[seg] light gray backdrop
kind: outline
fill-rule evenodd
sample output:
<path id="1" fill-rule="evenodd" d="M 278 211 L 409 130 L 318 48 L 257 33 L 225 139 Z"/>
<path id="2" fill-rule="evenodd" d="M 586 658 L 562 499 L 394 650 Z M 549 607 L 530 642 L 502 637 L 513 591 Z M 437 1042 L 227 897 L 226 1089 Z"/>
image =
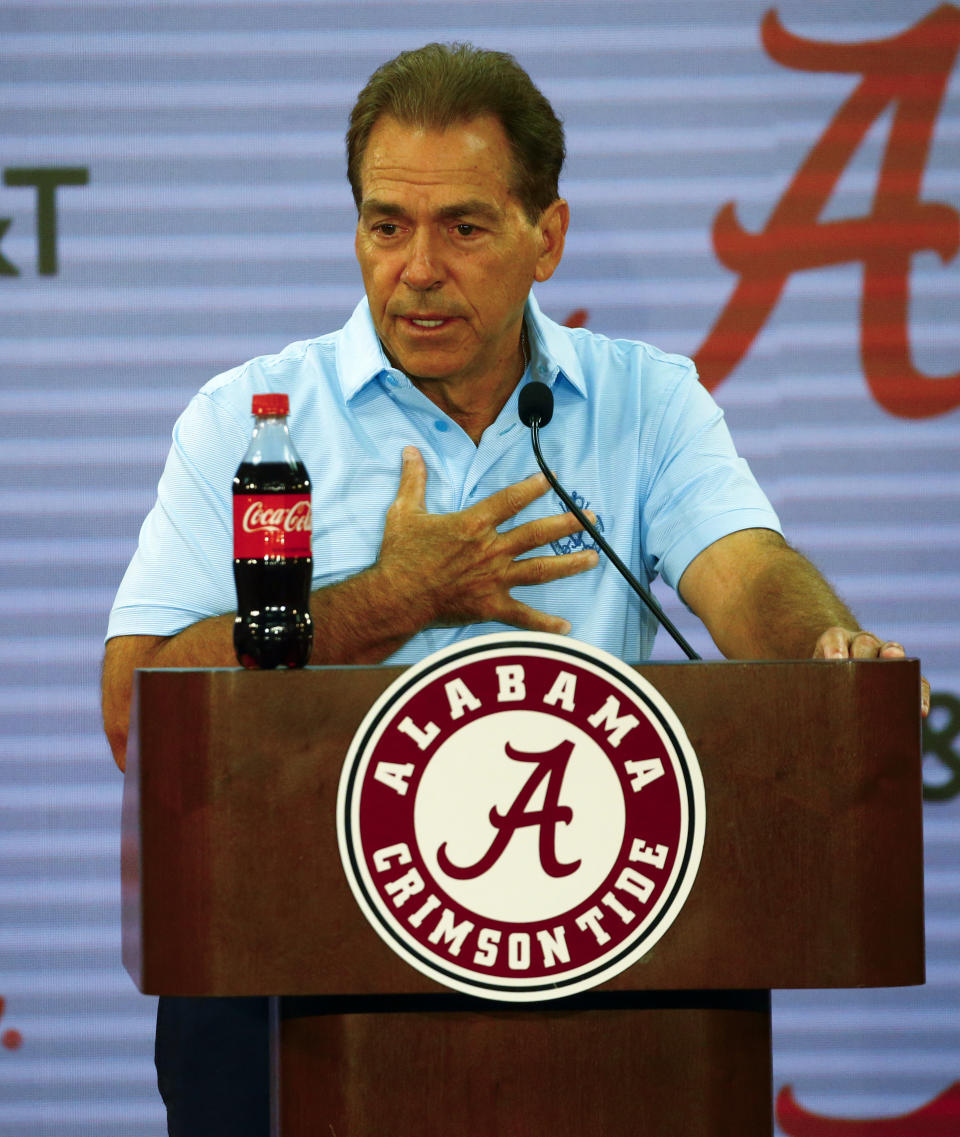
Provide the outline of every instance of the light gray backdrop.
<path id="1" fill-rule="evenodd" d="M 433 39 L 462 39 L 515 52 L 566 120 L 570 157 L 563 188 L 574 218 L 566 260 L 539 298 L 555 319 L 585 308 L 590 328 L 694 355 L 737 283 L 710 243 L 714 216 L 729 201 L 747 230 L 761 231 L 798 168 L 860 76 L 803 72 L 773 61 L 759 39 L 766 0 L 405 2 L 0 2 L 0 387 L 0 597 L 0 998 L 0 1136 L 155 1137 L 163 1131 L 151 1064 L 153 1001 L 139 996 L 120 965 L 118 856 L 120 782 L 99 727 L 98 676 L 106 614 L 154 492 L 173 421 L 193 391 L 220 369 L 341 324 L 361 292 L 352 252 L 353 207 L 343 172 L 342 134 L 349 105 L 368 73 L 397 51 Z M 957 745 L 960 453 L 956 409 L 920 419 L 897 417 L 874 401 L 858 348 L 863 265 L 855 261 L 795 273 L 744 360 L 716 390 L 738 441 L 777 505 L 791 538 L 827 572 L 865 622 L 919 653 L 935 689 L 948 697 L 932 716 L 926 814 L 929 983 L 925 989 L 872 993 L 787 993 L 775 997 L 775 1079 L 808 1110 L 831 1117 L 885 1117 L 919 1108 L 960 1078 L 960 814 Z M 909 333 L 915 366 L 932 376 L 960 369 L 957 263 L 923 251 L 912 257 Z M 934 0 L 787 0 L 778 10 L 785 28 L 816 41 L 852 42 L 893 37 L 932 12 Z M 960 209 L 960 108 L 953 82 L 938 116 L 922 182 L 924 199 Z M 893 116 L 880 114 L 829 200 L 826 219 L 868 214 Z M 675 604 L 670 609 L 705 652 L 711 649 Z"/>

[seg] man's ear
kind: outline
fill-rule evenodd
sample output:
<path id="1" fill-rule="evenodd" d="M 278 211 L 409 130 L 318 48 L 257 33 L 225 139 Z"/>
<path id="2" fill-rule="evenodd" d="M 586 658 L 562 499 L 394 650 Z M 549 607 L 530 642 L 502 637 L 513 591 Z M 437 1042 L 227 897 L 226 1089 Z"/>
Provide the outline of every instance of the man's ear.
<path id="1" fill-rule="evenodd" d="M 557 199 L 543 211 L 537 223 L 541 241 L 541 251 L 538 257 L 535 275 L 536 282 L 544 282 L 551 277 L 559 264 L 564 250 L 565 238 L 569 223 L 569 205 L 564 199 Z"/>

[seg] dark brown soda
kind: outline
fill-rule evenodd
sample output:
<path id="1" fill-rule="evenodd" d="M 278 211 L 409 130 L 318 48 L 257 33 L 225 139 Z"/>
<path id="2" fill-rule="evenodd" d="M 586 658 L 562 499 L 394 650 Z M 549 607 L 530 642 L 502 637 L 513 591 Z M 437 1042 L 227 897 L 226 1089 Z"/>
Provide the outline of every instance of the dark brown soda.
<path id="1" fill-rule="evenodd" d="M 312 578 L 312 557 L 290 558 L 270 556 L 261 558 L 234 559 L 234 572 L 237 594 L 237 616 L 234 626 L 234 643 L 238 660 L 246 668 L 273 669 L 279 667 L 303 667 L 308 663 L 312 649 L 313 629 L 309 608 L 310 587 Z M 310 493 L 310 482 L 304 464 L 275 463 L 242 463 L 233 480 L 234 495 Z"/>

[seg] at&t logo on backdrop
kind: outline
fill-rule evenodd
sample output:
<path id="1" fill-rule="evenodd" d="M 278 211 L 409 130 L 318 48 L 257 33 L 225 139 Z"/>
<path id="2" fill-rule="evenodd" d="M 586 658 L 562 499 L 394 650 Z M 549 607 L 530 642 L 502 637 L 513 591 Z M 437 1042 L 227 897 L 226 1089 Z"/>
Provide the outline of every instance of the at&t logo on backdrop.
<path id="1" fill-rule="evenodd" d="M 452 989 L 497 1000 L 542 1000 L 586 991 L 628 967 L 659 940 L 680 910 L 693 884 L 704 843 L 704 787 L 695 756 L 676 716 L 655 689 L 619 660 L 587 645 L 557 636 L 509 633 L 472 639 L 432 655 L 406 672 L 375 702 L 353 740 L 342 774 L 338 802 L 338 834 L 346 874 L 361 909 L 382 938 L 416 969 Z"/>

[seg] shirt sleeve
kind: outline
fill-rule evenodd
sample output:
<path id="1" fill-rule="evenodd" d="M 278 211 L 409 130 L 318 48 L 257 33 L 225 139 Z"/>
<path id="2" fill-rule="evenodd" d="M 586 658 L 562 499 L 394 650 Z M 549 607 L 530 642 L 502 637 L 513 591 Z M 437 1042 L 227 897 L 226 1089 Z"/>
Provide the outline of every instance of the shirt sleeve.
<path id="1" fill-rule="evenodd" d="M 202 619 L 232 611 L 237 603 L 232 572 L 232 480 L 247 446 L 249 426 L 203 391 L 196 395 L 174 427 L 173 442 L 158 487 L 157 500 L 141 527 L 138 548 L 122 580 L 109 620 L 107 637 L 131 634 L 171 636 Z"/>
<path id="2" fill-rule="evenodd" d="M 641 511 L 641 539 L 649 575 L 659 574 L 675 590 L 686 568 L 699 553 L 722 536 L 749 528 L 764 528 L 782 532 L 778 516 L 744 460 L 738 456 L 720 408 L 699 381 L 691 363 L 669 390 L 664 392 L 662 410 L 641 437 L 650 488 Z"/>

